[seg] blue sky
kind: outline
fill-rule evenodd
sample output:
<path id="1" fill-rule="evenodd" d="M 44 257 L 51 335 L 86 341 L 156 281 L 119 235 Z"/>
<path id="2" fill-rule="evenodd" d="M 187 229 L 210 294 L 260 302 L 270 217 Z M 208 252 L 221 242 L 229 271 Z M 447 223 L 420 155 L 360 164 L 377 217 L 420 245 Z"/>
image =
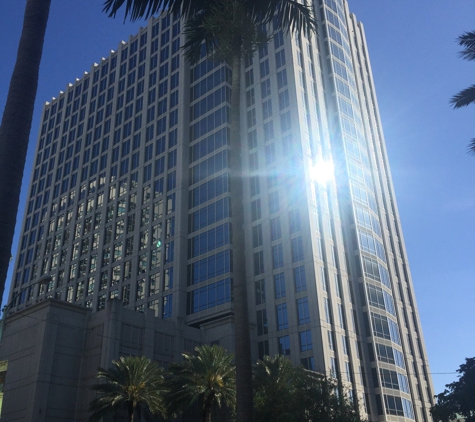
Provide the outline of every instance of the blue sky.
<path id="1" fill-rule="evenodd" d="M 392 1 L 382 0 L 350 0 L 350 8 L 364 24 L 367 39 L 402 225 L 436 393 L 441 392 L 446 384 L 456 379 L 455 371 L 465 358 L 475 356 L 475 279 L 475 158 L 465 152 L 470 139 L 475 137 L 475 106 L 453 112 L 448 102 L 451 96 L 475 82 L 475 64 L 458 59 L 455 38 L 464 31 L 475 30 L 475 2 L 471 0 Z M 131 34 L 135 33 L 143 22 L 123 24 L 122 19 L 109 19 L 101 12 L 102 1 L 53 0 L 46 37 L 28 159 L 20 209 L 22 214 L 42 106 L 48 100 L 90 68 Z M 3 0 L 0 6 L 0 112 L 3 110 L 20 34 L 25 1 Z M 20 214 L 18 229 L 22 219 Z"/>

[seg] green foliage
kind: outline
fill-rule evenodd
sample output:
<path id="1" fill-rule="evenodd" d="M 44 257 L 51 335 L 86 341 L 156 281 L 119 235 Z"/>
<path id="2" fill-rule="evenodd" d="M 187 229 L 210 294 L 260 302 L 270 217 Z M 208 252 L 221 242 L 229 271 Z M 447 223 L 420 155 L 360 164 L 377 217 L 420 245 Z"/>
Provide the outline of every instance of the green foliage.
<path id="1" fill-rule="evenodd" d="M 199 58 L 202 42 L 205 42 L 208 55 L 213 60 L 231 62 L 234 55 L 252 54 L 259 46 L 267 43 L 269 39 L 267 35 L 255 21 L 253 16 L 245 9 L 243 4 L 239 2 L 223 1 L 210 2 L 209 7 L 189 18 L 185 26 L 185 32 L 188 41 L 183 47 L 189 60 L 193 63 Z"/>
<path id="2" fill-rule="evenodd" d="M 437 404 L 432 407 L 431 411 L 434 421 L 448 422 L 461 417 L 467 422 L 475 422 L 475 357 L 473 358 L 466 358 L 466 362 L 460 366 L 457 371 L 460 375 L 458 381 L 446 385 L 445 391 L 437 395 Z"/>
<path id="3" fill-rule="evenodd" d="M 306 412 L 306 421 L 333 422 L 361 422 L 361 418 L 359 413 L 357 404 L 352 401 L 342 387 L 338 380 L 321 376 L 315 372 L 305 371 L 306 376 L 302 378 L 302 382 L 299 387 L 299 389 L 302 399 L 302 406 Z"/>
<path id="4" fill-rule="evenodd" d="M 167 10 L 186 18 L 185 31 L 188 40 L 184 47 L 188 58 L 193 62 L 198 58 L 202 42 L 205 42 L 209 56 L 218 61 L 227 61 L 231 64 L 233 56 L 253 53 L 259 46 L 268 42 L 271 37 L 266 34 L 263 27 L 273 21 L 273 28 L 275 32 L 281 30 L 294 32 L 299 30 L 310 31 L 315 29 L 317 23 L 312 16 L 311 7 L 291 0 L 104 0 L 104 11 L 114 18 L 120 9 L 124 8 L 126 19 L 129 15 L 132 20 L 146 18 L 162 11 Z"/>
<path id="5" fill-rule="evenodd" d="M 272 421 L 277 422 L 301 422 L 305 421 L 334 422 L 362 422 L 357 408 L 346 395 L 336 380 L 327 378 L 317 373 L 306 370 L 302 367 L 293 367 L 289 359 L 283 356 L 277 356 L 273 358 L 266 356 L 258 362 L 254 369 L 254 387 L 255 421 L 260 422 Z"/>
<path id="6" fill-rule="evenodd" d="M 277 356 L 273 358 L 268 356 L 264 356 L 263 360 L 259 360 L 254 368 L 254 391 L 255 421 L 259 422 L 263 421 L 290 422 L 301 420 L 301 409 L 299 409 L 298 390 L 299 379 L 301 376 L 301 370 L 293 367 L 291 361 L 283 356 Z"/>
<path id="7" fill-rule="evenodd" d="M 109 415 L 115 415 L 122 410 L 126 410 L 132 422 L 134 415 L 139 415 L 150 421 L 152 415 L 165 415 L 165 409 L 163 400 L 164 390 L 164 384 L 163 369 L 145 357 L 128 356 L 130 357 L 122 357 L 117 361 L 113 361 L 113 366 L 107 370 L 99 367 L 97 379 L 105 381 L 91 387 L 100 395 L 90 403 L 89 410 L 91 414 L 89 421 L 98 421 L 103 417 Z"/>
<path id="8" fill-rule="evenodd" d="M 467 32 L 458 37 L 458 42 L 460 46 L 465 47 L 460 53 L 460 57 L 467 60 L 475 60 L 475 31 L 470 31 L 472 32 Z M 475 103 L 475 85 L 473 85 L 461 91 L 451 98 L 450 102 L 455 109 L 467 106 L 471 104 Z M 475 154 L 475 138 L 471 140 L 468 149 L 468 154 Z"/>
<path id="9" fill-rule="evenodd" d="M 214 345 L 204 345 L 195 349 L 196 355 L 183 353 L 184 361 L 180 363 L 174 363 L 169 366 L 166 381 L 167 388 L 166 401 L 170 413 L 181 413 L 187 409 L 195 403 L 199 403 L 202 410 L 202 421 L 210 420 L 211 408 L 215 403 L 219 408 L 224 404 L 232 409 L 235 405 L 235 367 L 233 363 L 233 356 L 220 346 Z"/>

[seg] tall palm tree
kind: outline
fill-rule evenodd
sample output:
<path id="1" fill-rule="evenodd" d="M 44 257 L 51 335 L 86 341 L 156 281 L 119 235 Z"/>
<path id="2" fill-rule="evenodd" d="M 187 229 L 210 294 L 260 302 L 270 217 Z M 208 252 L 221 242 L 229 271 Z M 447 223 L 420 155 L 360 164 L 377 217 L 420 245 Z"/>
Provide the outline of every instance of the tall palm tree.
<path id="1" fill-rule="evenodd" d="M 470 31 L 472 32 L 467 32 L 458 37 L 458 42 L 460 46 L 465 47 L 460 53 L 460 57 L 469 61 L 475 60 L 475 31 Z M 450 102 L 456 110 L 457 109 L 466 106 L 470 104 L 475 103 L 475 84 L 468 88 L 464 89 L 451 98 Z M 475 138 L 469 143 L 468 150 L 468 154 L 475 154 Z"/>
<path id="2" fill-rule="evenodd" d="M 119 411 L 126 410 L 130 421 L 133 422 L 136 415 L 150 419 L 152 415 L 165 415 L 164 396 L 164 382 L 163 369 L 146 357 L 129 356 L 127 357 L 120 357 L 118 361 L 113 361 L 113 366 L 107 370 L 99 367 L 97 378 L 105 381 L 91 387 L 100 395 L 90 403 L 89 410 L 91 414 L 89 421 L 99 421 L 103 416 L 114 415 Z"/>
<path id="3" fill-rule="evenodd" d="M 169 413 L 183 412 L 195 403 L 200 403 L 202 411 L 202 422 L 211 422 L 211 408 L 216 403 L 220 408 L 223 403 L 233 409 L 235 404 L 235 367 L 233 363 L 233 356 L 220 346 L 214 345 L 204 345 L 196 348 L 196 355 L 183 353 L 184 362 L 170 365 L 168 369 L 169 375 L 166 383 L 168 391 L 166 398 Z"/>
<path id="4" fill-rule="evenodd" d="M 51 0 L 28 0 L 26 5 L 22 32 L 15 65 L 10 84 L 6 103 L 0 128 L 0 201 L 1 205 L 0 210 L 0 302 L 3 296 L 5 284 L 10 258 L 23 175 L 26 158 L 34 105 L 37 90 L 39 70 Z"/>
<path id="5" fill-rule="evenodd" d="M 242 154 L 240 127 L 241 72 L 243 56 L 254 52 L 260 45 L 268 40 L 272 34 L 265 34 L 262 28 L 273 21 L 273 30 L 289 32 L 315 30 L 315 22 L 312 16 L 312 9 L 294 0 L 105 0 L 104 10 L 114 17 L 125 2 L 125 17 L 130 16 L 132 20 L 147 17 L 164 9 L 178 14 L 186 19 L 185 32 L 189 40 L 184 47 L 189 60 L 195 59 L 203 41 L 206 45 L 208 54 L 214 60 L 226 61 L 232 70 L 231 110 L 230 123 L 230 168 L 231 176 L 230 187 L 233 198 L 231 206 L 233 229 L 233 281 L 236 372 L 237 406 L 236 412 L 238 422 L 251 421 L 253 409 L 251 343 L 247 299 L 247 287 L 244 230 Z"/>

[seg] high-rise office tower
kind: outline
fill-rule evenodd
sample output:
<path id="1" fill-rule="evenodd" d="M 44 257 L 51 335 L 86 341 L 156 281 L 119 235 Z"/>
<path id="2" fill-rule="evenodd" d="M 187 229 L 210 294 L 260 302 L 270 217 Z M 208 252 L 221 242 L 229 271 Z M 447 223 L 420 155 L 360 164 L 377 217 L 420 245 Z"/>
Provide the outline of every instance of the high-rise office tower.
<path id="1" fill-rule="evenodd" d="M 242 123 L 247 280 L 254 358 L 281 353 L 304 367 L 339 377 L 372 420 L 396 420 L 393 416 L 427 422 L 433 395 L 426 353 L 391 180 L 363 28 L 342 0 L 314 0 L 319 30 L 310 36 L 303 33 L 289 37 L 278 31 L 271 42 L 244 61 L 242 76 Z M 11 295 L 48 273 L 54 280 L 40 291 L 34 284 L 20 296 L 15 311 L 48 296 L 100 311 L 109 299 L 119 298 L 124 306 L 137 311 L 154 310 L 156 317 L 203 330 L 206 342 L 217 342 L 232 350 L 233 219 L 230 214 L 229 151 L 230 69 L 204 58 L 191 67 L 179 49 L 185 40 L 180 20 L 166 15 L 150 20 L 147 26 L 45 105 L 36 154 Z"/>

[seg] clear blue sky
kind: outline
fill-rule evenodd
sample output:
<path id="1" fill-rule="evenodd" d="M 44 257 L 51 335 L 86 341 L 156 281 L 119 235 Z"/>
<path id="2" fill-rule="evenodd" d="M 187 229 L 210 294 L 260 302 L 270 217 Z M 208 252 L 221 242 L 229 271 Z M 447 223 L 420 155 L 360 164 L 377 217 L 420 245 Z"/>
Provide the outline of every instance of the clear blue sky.
<path id="1" fill-rule="evenodd" d="M 464 110 L 452 111 L 448 102 L 452 95 L 475 82 L 475 62 L 466 62 L 457 57 L 458 47 L 454 39 L 464 31 L 475 30 L 475 2 L 471 0 L 392 1 L 382 0 L 350 0 L 350 8 L 364 24 L 370 55 L 405 239 L 436 392 L 441 392 L 445 384 L 456 379 L 454 372 L 466 357 L 475 357 L 475 158 L 464 153 L 469 140 L 475 136 L 475 105 Z M 41 70 L 21 207 L 22 214 L 42 105 L 86 71 L 131 34 L 136 32 L 141 23 L 123 24 L 122 19 L 111 20 L 101 13 L 102 0 L 87 1 L 53 0 Z M 2 0 L 0 7 L 0 111 L 3 111 L 21 29 L 25 0 Z M 22 220 L 20 214 L 18 232 Z"/>

